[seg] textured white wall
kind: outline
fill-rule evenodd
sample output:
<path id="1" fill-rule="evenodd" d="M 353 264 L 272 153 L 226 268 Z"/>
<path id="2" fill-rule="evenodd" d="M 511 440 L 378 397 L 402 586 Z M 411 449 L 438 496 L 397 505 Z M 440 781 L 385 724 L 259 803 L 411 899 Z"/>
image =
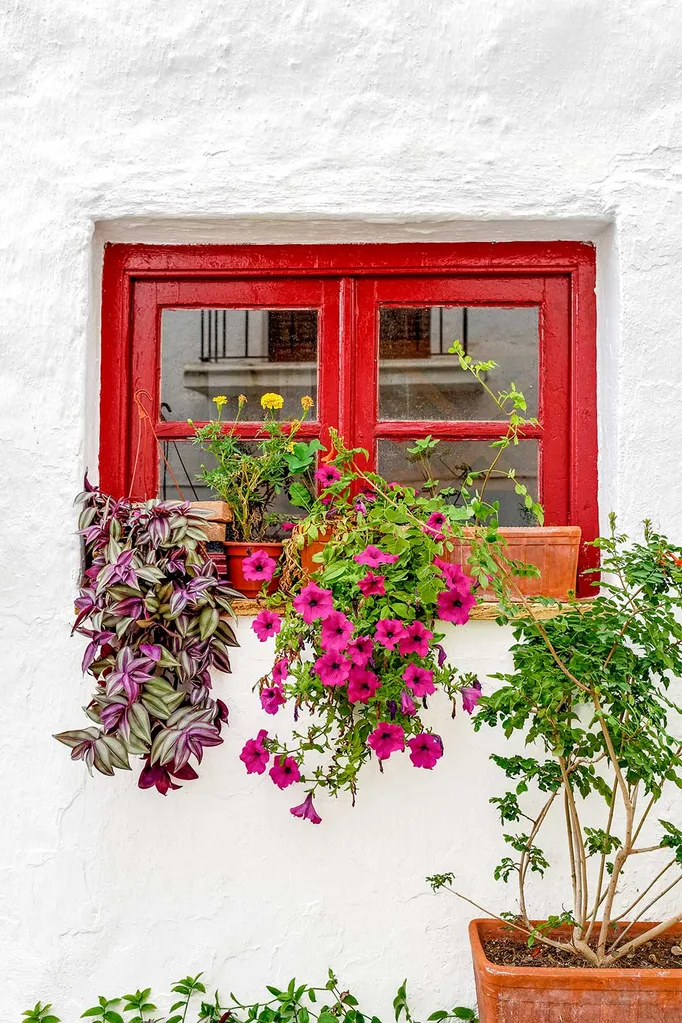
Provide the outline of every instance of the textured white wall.
<path id="1" fill-rule="evenodd" d="M 617 507 L 628 526 L 648 512 L 666 528 L 676 528 L 682 507 L 680 385 L 682 183 L 680 5 L 667 0 L 277 0 L 165 1 L 1 0 L 0 56 L 0 264 L 2 528 L 0 532 L 2 826 L 0 830 L 0 1016 L 10 1021 L 31 998 L 53 996 L 69 1021 L 85 997 L 204 968 L 223 986 L 255 996 L 265 982 L 320 975 L 329 963 L 384 1015 L 394 986 L 408 975 L 419 1011 L 472 997 L 465 926 L 468 908 L 425 893 L 424 874 L 453 867 L 470 893 L 498 909 L 505 903 L 490 874 L 501 845 L 486 801 L 498 782 L 486 759 L 490 740 L 474 738 L 464 720 L 440 722 L 449 752 L 432 776 L 392 762 L 384 778 L 369 773 L 358 806 L 322 806 L 325 824 L 309 828 L 289 816 L 287 795 L 242 774 L 238 748 L 260 719 L 249 690 L 264 650 L 246 640 L 224 685 L 234 721 L 225 746 L 209 751 L 201 780 L 166 799 L 135 790 L 133 778 L 90 780 L 49 734 L 77 723 L 87 691 L 79 676 L 80 641 L 68 639 L 78 557 L 71 500 L 97 449 L 97 320 L 101 246 L 106 239 L 267 241 L 571 237 L 595 239 L 599 258 L 601 508 Z M 480 622 L 458 632 L 452 643 L 463 660 L 491 673 L 505 664 L 506 636 Z"/>

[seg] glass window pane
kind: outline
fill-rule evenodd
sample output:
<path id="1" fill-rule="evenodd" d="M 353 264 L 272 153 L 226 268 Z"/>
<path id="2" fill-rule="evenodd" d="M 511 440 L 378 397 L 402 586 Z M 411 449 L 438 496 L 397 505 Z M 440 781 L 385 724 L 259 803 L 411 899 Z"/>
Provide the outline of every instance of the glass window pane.
<path id="1" fill-rule="evenodd" d="M 381 307 L 379 319 L 379 415 L 382 420 L 480 421 L 502 418 L 492 399 L 471 375 L 461 370 L 456 356 L 447 353 L 454 340 L 459 340 L 475 361 L 495 360 L 500 368 L 488 372 L 486 381 L 494 393 L 504 389 L 513 381 L 526 397 L 529 417 L 537 416 L 538 372 L 538 307 L 522 308 L 445 307 L 435 306 L 419 308 Z"/>
<path id="2" fill-rule="evenodd" d="M 414 441 L 399 441 L 379 440 L 378 445 L 378 472 L 388 480 L 397 482 L 419 489 L 431 473 L 433 478 L 439 480 L 441 487 L 456 487 L 462 483 L 470 471 L 488 469 L 497 449 L 491 449 L 487 441 L 440 442 L 430 459 L 430 470 L 409 455 L 408 449 L 413 447 Z M 500 524 L 506 526 L 528 526 L 537 524 L 531 513 L 526 509 L 523 498 L 516 494 L 513 481 L 499 477 L 492 477 L 486 488 L 485 495 L 491 503 L 496 500 L 500 502 Z M 496 468 L 504 472 L 514 467 L 518 481 L 525 485 L 536 500 L 538 492 L 538 441 L 526 440 L 505 450 Z M 458 503 L 457 498 L 453 497 L 453 503 Z"/>
<path id="3" fill-rule="evenodd" d="M 216 464 L 212 456 L 203 452 L 201 448 L 190 440 L 170 440 L 162 439 L 159 457 L 159 498 L 163 500 L 196 500 L 203 501 L 219 499 L 217 495 L 196 478 L 204 465 L 209 469 Z M 286 493 L 281 493 L 274 500 L 269 510 L 272 515 L 278 516 L 280 521 L 301 518 L 304 514 L 302 509 L 294 507 L 288 500 Z M 242 441 L 245 450 L 256 450 L 257 441 Z M 272 533 L 279 538 L 277 524 L 273 523 Z M 313 490 L 314 485 L 311 479 L 310 485 Z"/>
<path id="4" fill-rule="evenodd" d="M 246 421 L 259 421 L 264 417 L 259 398 L 266 392 L 279 392 L 285 399 L 281 419 L 290 419 L 300 414 L 300 398 L 309 394 L 317 404 L 318 362 L 318 310 L 300 309 L 285 310 L 223 309 L 165 309 L 162 314 L 161 335 L 161 388 L 162 418 L 173 421 L 206 420 L 214 417 L 215 409 L 212 399 L 218 395 L 226 395 L 230 399 L 223 411 L 224 420 L 233 418 L 237 408 L 237 395 L 244 393 L 249 401 L 241 418 Z M 315 408 L 311 418 L 318 418 Z"/>

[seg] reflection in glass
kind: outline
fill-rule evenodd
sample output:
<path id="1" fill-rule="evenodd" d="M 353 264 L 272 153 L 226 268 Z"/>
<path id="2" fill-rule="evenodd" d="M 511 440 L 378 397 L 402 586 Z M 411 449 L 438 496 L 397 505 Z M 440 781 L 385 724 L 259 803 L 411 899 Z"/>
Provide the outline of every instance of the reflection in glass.
<path id="1" fill-rule="evenodd" d="M 212 419 L 216 410 L 211 399 L 222 393 L 230 399 L 222 414 L 225 419 L 233 418 L 237 409 L 236 398 L 241 392 L 249 399 L 242 419 L 258 422 L 264 417 L 259 398 L 266 392 L 278 392 L 286 399 L 281 418 L 290 419 L 300 414 L 300 398 L 309 394 L 317 404 L 318 356 L 318 310 L 206 309 L 165 309 L 162 314 L 161 335 L 161 386 L 162 418 L 172 421 Z"/>
<path id="2" fill-rule="evenodd" d="M 456 356 L 448 353 L 453 341 L 459 340 L 474 361 L 496 360 L 498 367 L 487 374 L 486 382 L 494 392 L 504 389 L 513 381 L 526 397 L 529 417 L 537 416 L 538 368 L 538 307 L 521 308 L 469 308 L 436 306 L 420 308 L 382 307 L 379 316 L 379 415 L 381 420 L 474 421 L 501 419 L 492 399 L 472 376 L 461 369 Z"/>
<path id="3" fill-rule="evenodd" d="M 497 450 L 491 449 L 487 441 L 440 442 L 430 458 L 430 470 L 414 459 L 407 451 L 415 445 L 413 441 L 398 441 L 380 440 L 378 444 L 378 472 L 388 480 L 419 489 L 430 475 L 444 487 L 460 488 L 469 472 L 487 470 Z M 500 524 L 506 526 L 531 526 L 537 524 L 531 513 L 526 509 L 523 498 L 516 494 L 513 480 L 492 476 L 486 488 L 484 497 L 488 502 L 499 501 L 500 508 L 499 517 Z M 503 452 L 496 468 L 504 472 L 512 468 L 516 470 L 516 478 L 527 487 L 534 499 L 538 500 L 538 441 L 525 440 Z M 471 489 L 480 489 L 483 481 L 477 481 Z M 456 504 L 462 500 L 453 495 L 452 502 Z"/>

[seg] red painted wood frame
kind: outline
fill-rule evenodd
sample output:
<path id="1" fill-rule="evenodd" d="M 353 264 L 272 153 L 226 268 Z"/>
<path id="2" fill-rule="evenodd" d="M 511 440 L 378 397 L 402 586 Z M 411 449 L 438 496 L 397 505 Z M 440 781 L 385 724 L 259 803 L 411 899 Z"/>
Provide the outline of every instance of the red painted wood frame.
<path id="1" fill-rule="evenodd" d="M 381 305 L 537 306 L 539 310 L 539 426 L 525 433 L 539 442 L 539 491 L 548 524 L 579 524 L 587 541 L 598 532 L 597 477 L 595 266 L 593 247 L 579 243 L 548 243 L 206 246 L 107 245 L 103 275 L 100 481 L 103 488 L 116 495 L 155 496 L 158 485 L 158 439 L 190 437 L 188 424 L 159 421 L 161 315 L 164 308 L 318 308 L 318 423 L 305 423 L 304 436 L 324 435 L 330 425 L 338 428 L 349 444 L 366 446 L 374 459 L 378 439 L 410 439 L 431 434 L 445 440 L 479 440 L 500 436 L 500 422 L 385 422 L 378 419 L 378 310 Z M 154 426 L 153 431 L 140 423 L 135 395 L 145 390 L 151 397 L 143 400 Z M 582 545 L 581 569 L 597 564 L 596 551 Z M 256 436 L 258 423 L 244 423 L 238 432 L 245 437 Z"/>

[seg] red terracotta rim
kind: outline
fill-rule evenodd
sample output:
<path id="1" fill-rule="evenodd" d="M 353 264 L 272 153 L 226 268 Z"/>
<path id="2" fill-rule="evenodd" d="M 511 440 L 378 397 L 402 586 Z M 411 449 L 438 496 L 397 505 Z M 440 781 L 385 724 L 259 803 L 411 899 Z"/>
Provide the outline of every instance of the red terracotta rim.
<path id="1" fill-rule="evenodd" d="M 523 967 L 494 964 L 486 956 L 483 941 L 507 932 L 503 925 L 495 920 L 480 918 L 470 921 L 469 934 L 473 958 L 480 972 L 495 978 L 507 978 L 514 987 L 544 987 L 551 981 L 567 987 L 599 988 L 606 985 L 614 986 L 613 982 L 635 987 L 648 986 L 647 981 L 653 981 L 657 988 L 666 987 L 676 990 L 682 989 L 682 968 L 678 970 L 647 968 L 609 968 L 602 969 L 590 967 Z M 635 936 L 651 927 L 654 922 L 643 922 L 633 925 L 631 933 Z M 674 936 L 682 935 L 682 923 L 670 928 L 665 935 Z M 567 932 L 568 928 L 559 927 L 556 932 Z M 535 925 L 543 921 L 531 921 Z"/>

